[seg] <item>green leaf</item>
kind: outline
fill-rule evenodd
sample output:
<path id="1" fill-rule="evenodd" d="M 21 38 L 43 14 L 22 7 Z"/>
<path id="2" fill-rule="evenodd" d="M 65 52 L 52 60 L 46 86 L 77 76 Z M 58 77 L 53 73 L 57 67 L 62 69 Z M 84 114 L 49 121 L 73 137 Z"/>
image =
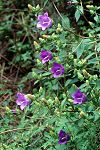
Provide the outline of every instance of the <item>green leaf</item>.
<path id="1" fill-rule="evenodd" d="M 75 13 L 75 18 L 77 23 L 81 15 L 79 10 L 77 9 Z"/>
<path id="2" fill-rule="evenodd" d="M 64 15 L 63 14 L 62 24 L 63 28 L 66 28 L 64 29 L 69 28 L 70 28 L 70 21 L 68 17 Z"/>
<path id="3" fill-rule="evenodd" d="M 85 46 L 82 42 L 78 47 L 76 51 L 77 53 L 77 58 L 80 58 L 84 51 L 84 48 Z"/>

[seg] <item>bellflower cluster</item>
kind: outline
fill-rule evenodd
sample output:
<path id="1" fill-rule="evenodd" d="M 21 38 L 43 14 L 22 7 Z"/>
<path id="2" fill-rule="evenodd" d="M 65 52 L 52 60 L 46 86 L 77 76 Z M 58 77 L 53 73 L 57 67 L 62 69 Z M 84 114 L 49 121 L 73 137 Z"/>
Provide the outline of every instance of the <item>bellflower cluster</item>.
<path id="1" fill-rule="evenodd" d="M 30 104 L 30 100 L 28 99 L 27 98 L 25 94 L 21 93 L 17 93 L 17 97 L 16 104 L 19 105 L 21 110 L 22 110 L 27 106 Z"/>
<path id="2" fill-rule="evenodd" d="M 46 30 L 48 28 L 52 26 L 52 21 L 50 17 L 48 17 L 48 13 L 47 12 L 42 15 L 39 15 L 37 19 L 38 20 L 37 27 L 37 28 L 41 28 L 42 30 Z"/>
<path id="3" fill-rule="evenodd" d="M 67 143 L 70 139 L 69 133 L 68 135 L 65 131 L 61 130 L 60 131 L 58 134 L 59 139 L 58 143 L 61 144 L 67 144 Z"/>
<path id="4" fill-rule="evenodd" d="M 73 97 L 74 101 L 73 103 L 76 104 L 81 104 L 85 102 L 86 100 L 86 95 L 83 93 L 78 89 L 75 93 L 72 94 L 72 99 Z"/>
<path id="5" fill-rule="evenodd" d="M 40 59 L 41 59 L 43 64 L 47 62 L 52 59 L 52 53 L 50 51 L 42 50 L 40 54 Z"/>

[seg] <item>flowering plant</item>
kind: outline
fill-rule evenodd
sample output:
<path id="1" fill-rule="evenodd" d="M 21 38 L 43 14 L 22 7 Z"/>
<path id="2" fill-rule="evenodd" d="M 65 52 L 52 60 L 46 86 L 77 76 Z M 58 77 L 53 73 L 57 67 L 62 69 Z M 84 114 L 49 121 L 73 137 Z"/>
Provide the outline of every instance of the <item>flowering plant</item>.
<path id="1" fill-rule="evenodd" d="M 25 19 L 27 20 L 31 15 L 32 17 L 29 22 L 21 20 L 24 23 L 28 23 L 25 26 L 26 35 L 23 39 L 23 43 L 26 43 L 28 39 L 29 41 L 28 49 L 26 44 L 21 55 L 20 60 L 24 59 L 24 61 L 27 65 L 26 66 L 21 62 L 22 65 L 19 70 L 25 73 L 25 75 L 20 81 L 18 87 L 18 91 L 26 91 L 26 93 L 32 93 L 27 95 L 22 92 L 17 92 L 17 99 L 12 96 L 7 98 L 8 100 L 3 102 L 3 107 L 10 104 L 10 108 L 6 107 L 3 111 L 0 111 L 3 115 L 4 111 L 6 116 L 2 115 L 1 124 L 5 130 L 1 129 L 0 136 L 1 134 L 1 149 L 29 149 L 40 150 L 38 149 L 47 150 L 77 150 L 75 149 L 84 150 L 89 150 L 94 149 L 98 150 L 99 145 L 98 134 L 98 130 L 100 122 L 99 105 L 100 94 L 99 89 L 100 89 L 99 68 L 100 65 L 99 60 L 99 44 L 95 45 L 95 43 L 98 43 L 99 39 L 97 39 L 100 35 L 94 35 L 94 31 L 80 35 L 79 33 L 75 32 L 71 25 L 69 18 L 65 15 L 60 14 L 55 2 L 52 2 L 53 6 L 58 13 L 60 17 L 60 19 L 56 13 L 56 17 L 52 16 L 54 15 L 49 16 L 50 12 L 42 13 L 39 5 L 33 8 L 31 5 L 28 5 L 31 10 L 31 14 Z M 21 50 L 21 46 L 19 44 L 15 46 L 18 50 L 17 55 Z M 26 76 L 26 70 L 30 71 Z M 26 50 L 25 54 L 22 53 Z M 47 0 L 44 5 L 48 2 Z M 76 17 L 78 16 L 76 12 Z M 86 35 L 89 37 L 84 37 Z M 19 71 L 17 71 L 17 76 Z M 53 18 L 53 22 L 51 18 Z M 22 17 L 23 20 L 23 14 Z"/>

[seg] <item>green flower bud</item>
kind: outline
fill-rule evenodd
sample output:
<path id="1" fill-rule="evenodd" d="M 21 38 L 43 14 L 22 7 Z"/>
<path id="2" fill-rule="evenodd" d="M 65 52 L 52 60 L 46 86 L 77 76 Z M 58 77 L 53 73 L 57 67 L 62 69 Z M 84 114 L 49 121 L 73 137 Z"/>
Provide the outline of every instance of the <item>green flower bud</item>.
<path id="1" fill-rule="evenodd" d="M 49 106 L 52 106 L 54 102 L 52 99 L 48 99 Z"/>
<path id="2" fill-rule="evenodd" d="M 55 109 L 54 113 L 58 116 L 60 116 L 60 113 L 58 109 Z"/>
<path id="3" fill-rule="evenodd" d="M 79 115 L 81 118 L 85 116 L 85 114 L 82 110 Z"/>
<path id="4" fill-rule="evenodd" d="M 36 48 L 39 48 L 40 46 L 35 40 L 34 43 L 33 43 Z"/>
<path id="5" fill-rule="evenodd" d="M 70 66 L 71 65 L 67 64 L 65 65 L 68 70 L 70 67 Z"/>
<path id="6" fill-rule="evenodd" d="M 41 106 L 39 102 L 36 101 L 34 102 L 36 106 Z"/>
<path id="7" fill-rule="evenodd" d="M 78 78 L 82 81 L 84 79 L 83 75 L 79 72 L 77 72 Z"/>
<path id="8" fill-rule="evenodd" d="M 61 24 L 59 22 L 58 24 L 58 28 L 62 28 Z"/>
<path id="9" fill-rule="evenodd" d="M 43 38 L 39 38 L 39 39 L 41 43 L 45 43 L 45 40 Z"/>
<path id="10" fill-rule="evenodd" d="M 37 64 L 40 65 L 41 63 L 41 62 L 38 58 L 37 60 Z"/>
<path id="11" fill-rule="evenodd" d="M 84 77 L 88 78 L 86 77 L 90 77 L 90 74 L 84 69 L 82 70 Z"/>
<path id="12" fill-rule="evenodd" d="M 94 10 L 90 10 L 90 14 L 93 14 L 91 15 L 95 14 L 95 11 Z"/>
<path id="13" fill-rule="evenodd" d="M 86 80 L 86 85 L 89 86 L 90 84 L 88 80 Z"/>
<path id="14" fill-rule="evenodd" d="M 41 101 L 46 105 L 48 105 L 48 101 L 44 98 L 42 98 Z"/>
<path id="15" fill-rule="evenodd" d="M 66 94 L 64 92 L 62 95 L 64 99 L 66 98 Z"/>
<path id="16" fill-rule="evenodd" d="M 73 54 L 69 54 L 69 59 L 73 60 L 74 57 Z"/>
<path id="17" fill-rule="evenodd" d="M 37 78 L 37 76 L 36 72 L 32 71 L 32 76 L 33 78 Z"/>
<path id="18" fill-rule="evenodd" d="M 7 113 L 9 113 L 11 110 L 7 105 L 5 108 Z"/>
<path id="19" fill-rule="evenodd" d="M 87 8 L 91 10 L 94 10 L 94 6 L 92 5 L 86 5 Z"/>
<path id="20" fill-rule="evenodd" d="M 40 86 L 39 92 L 43 92 L 43 88 L 41 87 Z"/>
<path id="21" fill-rule="evenodd" d="M 35 96 L 30 94 L 27 94 L 26 97 L 31 100 L 34 100 Z"/>
<path id="22" fill-rule="evenodd" d="M 51 35 L 52 39 L 56 39 L 57 37 L 58 36 L 54 33 Z"/>
<path id="23" fill-rule="evenodd" d="M 55 97 L 55 101 L 54 99 L 55 104 L 60 104 L 60 102 L 58 98 L 59 97 Z"/>
<path id="24" fill-rule="evenodd" d="M 78 61 L 77 65 L 81 67 L 82 65 L 83 67 L 83 62 L 82 61 Z"/>
<path id="25" fill-rule="evenodd" d="M 77 59 L 74 59 L 74 66 L 77 66 Z"/>
<path id="26" fill-rule="evenodd" d="M 28 7 L 31 12 L 33 10 L 33 6 L 29 4 L 28 3 Z"/>
<path id="27" fill-rule="evenodd" d="M 74 101 L 72 99 L 68 99 L 68 101 L 72 103 Z"/>
<path id="28" fill-rule="evenodd" d="M 45 39 L 47 39 L 51 36 L 47 35 L 43 35 L 41 36 Z"/>
<path id="29" fill-rule="evenodd" d="M 36 11 L 39 11 L 40 9 L 39 3 L 36 7 Z"/>
<path id="30" fill-rule="evenodd" d="M 56 30 L 56 33 L 59 33 L 63 31 L 63 29 L 58 27 Z"/>
<path id="31" fill-rule="evenodd" d="M 50 134 L 52 136 L 54 136 L 54 133 L 51 129 Z"/>

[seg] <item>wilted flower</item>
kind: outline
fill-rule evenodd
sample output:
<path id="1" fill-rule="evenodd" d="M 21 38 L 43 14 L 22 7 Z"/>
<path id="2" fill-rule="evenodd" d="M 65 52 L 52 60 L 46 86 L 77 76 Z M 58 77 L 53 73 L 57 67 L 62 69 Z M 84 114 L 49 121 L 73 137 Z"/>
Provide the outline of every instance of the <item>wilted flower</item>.
<path id="1" fill-rule="evenodd" d="M 42 50 L 40 54 L 40 58 L 41 58 L 43 64 L 47 62 L 52 59 L 52 53 L 50 51 Z"/>
<path id="2" fill-rule="evenodd" d="M 58 78 L 59 77 L 63 74 L 64 74 L 64 67 L 62 65 L 55 62 L 54 63 L 52 69 L 51 67 L 51 71 L 53 74 L 54 78 Z"/>
<path id="3" fill-rule="evenodd" d="M 70 136 L 64 131 L 62 130 L 60 130 L 59 134 L 58 132 L 59 139 L 58 143 L 61 144 L 65 144 L 70 140 Z"/>
<path id="4" fill-rule="evenodd" d="M 27 98 L 25 94 L 21 93 L 17 93 L 17 97 L 16 104 L 19 105 L 21 110 L 22 110 L 27 106 L 30 104 L 30 100 L 28 99 Z"/>
<path id="5" fill-rule="evenodd" d="M 42 15 L 39 15 L 37 19 L 38 19 L 37 28 L 42 28 L 40 29 L 44 30 L 52 26 L 52 21 L 50 17 L 48 17 L 48 13 L 47 12 Z"/>
<path id="6" fill-rule="evenodd" d="M 73 103 L 76 104 L 81 104 L 85 102 L 86 100 L 86 95 L 83 93 L 78 89 L 75 93 L 72 94 L 72 99 L 73 97 L 74 101 Z"/>

